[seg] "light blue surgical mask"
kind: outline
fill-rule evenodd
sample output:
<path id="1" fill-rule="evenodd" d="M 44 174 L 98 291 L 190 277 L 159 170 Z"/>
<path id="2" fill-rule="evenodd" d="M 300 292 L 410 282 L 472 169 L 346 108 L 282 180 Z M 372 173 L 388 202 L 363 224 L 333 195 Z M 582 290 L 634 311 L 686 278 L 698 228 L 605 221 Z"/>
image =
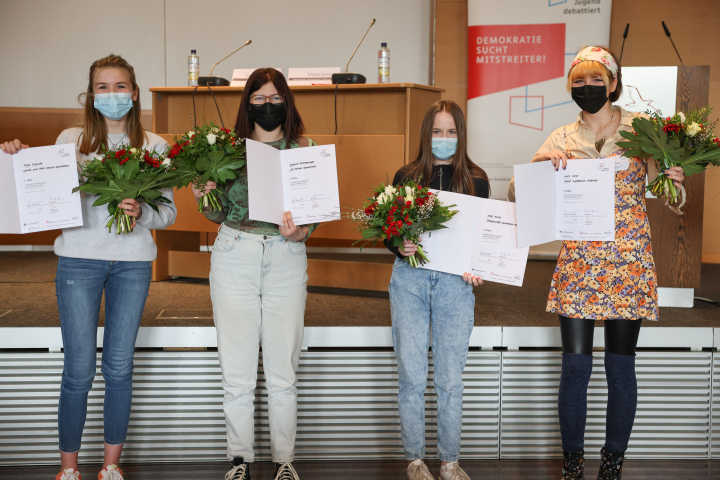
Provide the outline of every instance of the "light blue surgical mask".
<path id="1" fill-rule="evenodd" d="M 120 120 L 130 111 L 133 105 L 131 92 L 111 92 L 107 93 L 94 94 L 94 107 L 105 117 L 112 120 Z"/>
<path id="2" fill-rule="evenodd" d="M 456 152 L 457 148 L 457 138 L 435 137 L 431 139 L 432 141 L 432 152 L 433 156 L 440 160 L 446 160 L 453 156 Z"/>

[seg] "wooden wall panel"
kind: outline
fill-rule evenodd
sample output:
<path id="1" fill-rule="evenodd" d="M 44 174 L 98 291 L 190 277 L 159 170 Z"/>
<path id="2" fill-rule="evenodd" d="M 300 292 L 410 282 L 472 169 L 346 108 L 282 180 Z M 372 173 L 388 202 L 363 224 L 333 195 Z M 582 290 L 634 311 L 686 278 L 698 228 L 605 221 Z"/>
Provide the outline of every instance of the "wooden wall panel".
<path id="1" fill-rule="evenodd" d="M 31 108 L 0 108 L 0 141 L 4 142 L 10 140 L 18 138 L 24 143 L 32 147 L 50 145 L 54 144 L 61 131 L 81 122 L 81 109 Z M 152 110 L 142 110 L 141 120 L 146 129 L 151 129 L 152 123 Z"/>
<path id="2" fill-rule="evenodd" d="M 434 86 L 445 88 L 442 99 L 452 99 L 466 112 L 467 98 L 467 0 L 436 0 L 435 37 Z"/>
<path id="3" fill-rule="evenodd" d="M 673 0 L 613 1 L 609 47 L 619 53 L 622 42 L 622 34 L 627 23 L 631 24 L 623 58 L 623 65 L 634 66 L 679 65 L 675 51 L 663 31 L 661 21 L 665 21 L 672 34 L 673 39 L 686 65 L 710 65 L 710 85 L 709 104 L 716 108 L 710 119 L 720 118 L 720 49 L 716 48 L 720 41 L 720 2 L 716 0 L 695 0 L 681 4 Z M 442 98 L 452 98 L 466 108 L 466 96 L 459 98 L 460 94 L 467 91 L 467 0 L 436 0 L 435 45 L 434 71 L 435 85 L 447 89 Z M 704 202 L 702 256 L 703 262 L 720 263 L 720 167 L 706 171 Z"/>

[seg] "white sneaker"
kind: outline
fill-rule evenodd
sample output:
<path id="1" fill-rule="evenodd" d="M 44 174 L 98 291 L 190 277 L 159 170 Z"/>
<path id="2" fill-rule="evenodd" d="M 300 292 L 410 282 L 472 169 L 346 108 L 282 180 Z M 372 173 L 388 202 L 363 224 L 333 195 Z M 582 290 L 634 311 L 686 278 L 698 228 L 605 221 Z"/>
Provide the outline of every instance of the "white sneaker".
<path id="1" fill-rule="evenodd" d="M 62 471 L 56 476 L 55 480 L 80 480 L 81 476 L 79 472 L 71 467 Z"/>
<path id="2" fill-rule="evenodd" d="M 441 480 L 471 480 L 465 471 L 459 467 L 459 462 L 448 462 L 445 466 L 441 467 Z"/>
<path id="3" fill-rule="evenodd" d="M 123 480 L 123 473 L 121 469 L 117 465 L 113 464 L 114 465 L 109 465 L 103 468 L 98 475 L 98 480 Z"/>
<path id="4" fill-rule="evenodd" d="M 280 464 L 275 476 L 273 480 L 300 480 L 298 475 L 291 462 Z"/>
<path id="5" fill-rule="evenodd" d="M 249 480 L 249 471 L 247 462 L 233 467 L 225 476 L 225 480 Z"/>
<path id="6" fill-rule="evenodd" d="M 407 469 L 407 474 L 408 480 L 436 480 L 430 473 L 427 467 L 421 459 L 417 459 L 410 464 Z"/>

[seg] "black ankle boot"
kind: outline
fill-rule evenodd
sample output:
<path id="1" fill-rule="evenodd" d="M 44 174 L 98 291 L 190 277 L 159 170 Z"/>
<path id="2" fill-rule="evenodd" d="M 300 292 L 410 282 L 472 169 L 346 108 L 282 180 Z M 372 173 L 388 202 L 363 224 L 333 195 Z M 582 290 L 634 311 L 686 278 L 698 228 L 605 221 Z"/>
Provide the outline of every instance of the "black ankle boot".
<path id="1" fill-rule="evenodd" d="M 601 462 L 597 480 L 620 480 L 622 477 L 623 454 L 617 454 L 607 451 L 604 446 L 601 450 Z"/>
<path id="2" fill-rule="evenodd" d="M 584 448 L 573 452 L 563 451 L 564 460 L 561 480 L 584 480 Z"/>

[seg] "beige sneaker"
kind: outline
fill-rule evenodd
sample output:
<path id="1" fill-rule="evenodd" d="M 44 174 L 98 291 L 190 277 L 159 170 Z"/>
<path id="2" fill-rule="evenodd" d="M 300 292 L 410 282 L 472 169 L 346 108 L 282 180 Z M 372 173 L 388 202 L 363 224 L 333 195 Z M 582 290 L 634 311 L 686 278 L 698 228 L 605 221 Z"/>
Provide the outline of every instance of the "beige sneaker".
<path id="1" fill-rule="evenodd" d="M 407 469 L 407 474 L 408 480 L 436 480 L 430 473 L 427 467 L 421 459 L 417 459 L 410 464 Z"/>
<path id="2" fill-rule="evenodd" d="M 449 462 L 443 467 L 445 468 L 441 467 L 441 480 L 471 480 L 465 471 L 459 467 L 459 462 Z"/>

